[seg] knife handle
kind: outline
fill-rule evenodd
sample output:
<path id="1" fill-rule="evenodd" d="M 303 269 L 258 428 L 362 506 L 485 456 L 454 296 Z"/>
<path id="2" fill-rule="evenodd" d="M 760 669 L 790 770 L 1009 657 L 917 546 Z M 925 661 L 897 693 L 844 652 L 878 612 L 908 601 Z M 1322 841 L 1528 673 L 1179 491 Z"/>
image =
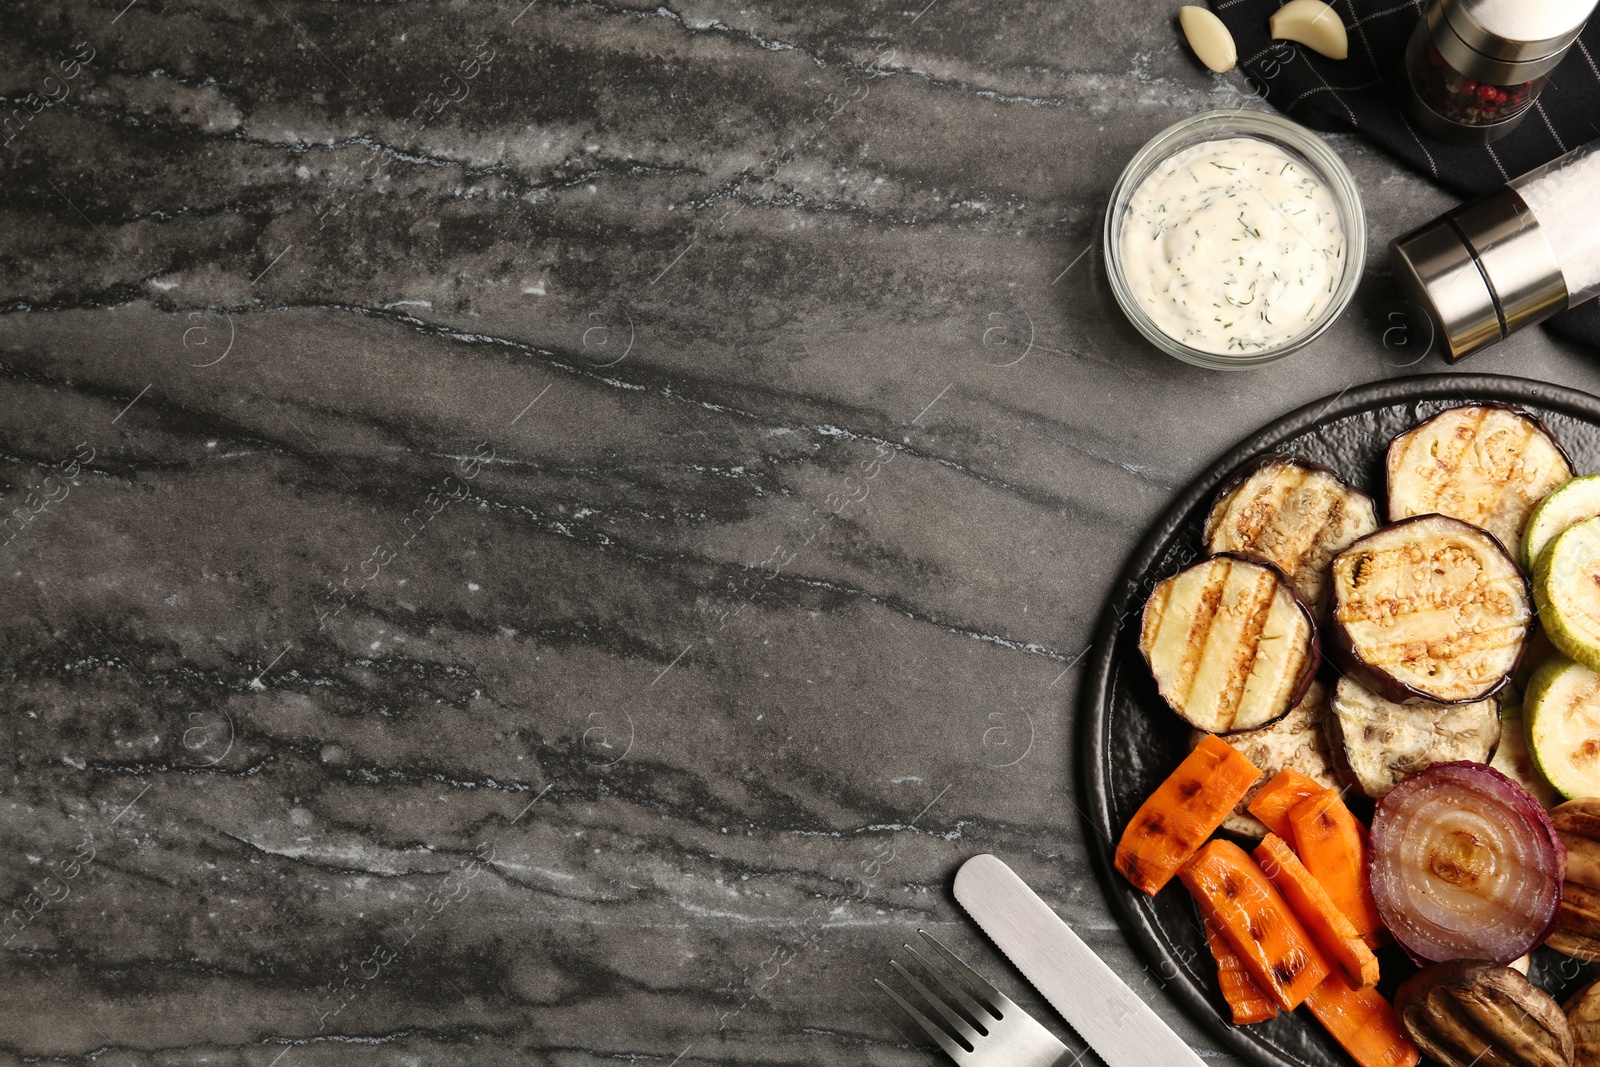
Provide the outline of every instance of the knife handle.
<path id="1" fill-rule="evenodd" d="M 965 862 L 956 875 L 954 892 L 958 902 L 1055 1009 L 1110 1067 L 1205 1067 L 1204 1062 L 1027 884 L 997 857 L 982 854 Z"/>

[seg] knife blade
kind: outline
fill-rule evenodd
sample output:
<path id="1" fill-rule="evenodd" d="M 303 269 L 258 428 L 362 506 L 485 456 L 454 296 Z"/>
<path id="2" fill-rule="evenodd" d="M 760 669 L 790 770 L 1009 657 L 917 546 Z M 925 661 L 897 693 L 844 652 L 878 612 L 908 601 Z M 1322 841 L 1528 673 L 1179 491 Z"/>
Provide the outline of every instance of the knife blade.
<path id="1" fill-rule="evenodd" d="M 994 855 L 981 855 L 965 861 L 955 877 L 954 893 L 958 902 L 1010 960 L 1109 1067 L 1203 1067 L 1204 1061 L 1014 872 Z"/>

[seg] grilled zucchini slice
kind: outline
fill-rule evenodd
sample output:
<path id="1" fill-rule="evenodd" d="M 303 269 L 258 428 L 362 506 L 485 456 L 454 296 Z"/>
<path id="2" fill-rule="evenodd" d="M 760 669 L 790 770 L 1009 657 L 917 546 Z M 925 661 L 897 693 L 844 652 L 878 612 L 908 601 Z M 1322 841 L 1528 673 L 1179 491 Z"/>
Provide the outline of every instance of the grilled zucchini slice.
<path id="1" fill-rule="evenodd" d="M 1556 536 L 1585 519 L 1600 516 L 1600 475 L 1590 475 L 1573 479 L 1554 490 L 1532 512 L 1525 528 L 1521 547 L 1523 564 L 1531 573 L 1543 551 Z"/>
<path id="2" fill-rule="evenodd" d="M 1509 680 L 1523 652 L 1534 617 L 1526 577 L 1498 541 L 1482 529 L 1453 518 L 1430 514 L 1391 525 L 1351 545 L 1332 562 L 1333 605 L 1328 628 L 1329 652 L 1346 672 L 1378 695 L 1394 702 L 1468 703 L 1490 697 Z"/>
<path id="3" fill-rule="evenodd" d="M 1486 763 L 1495 751 L 1502 732 L 1498 702 L 1494 699 L 1451 705 L 1428 702 L 1401 704 L 1388 701 L 1349 678 L 1342 678 L 1335 687 L 1328 727 L 1342 775 L 1369 797 L 1380 798 L 1407 776 L 1437 763 L 1465 760 Z"/>
<path id="4" fill-rule="evenodd" d="M 1558 535 L 1541 554 L 1534 571 L 1534 589 L 1541 622 L 1550 643 L 1560 652 L 1592 670 L 1600 671 L 1600 517 L 1581 521 Z"/>
<path id="5" fill-rule="evenodd" d="M 1475 404 L 1448 409 L 1397 436 L 1391 443 L 1386 458 L 1389 521 L 1427 514 L 1447 515 L 1484 528 L 1506 545 L 1517 548 L 1530 513 L 1550 492 L 1573 477 L 1573 469 L 1562 447 L 1536 419 L 1521 411 L 1501 405 Z"/>
<path id="6" fill-rule="evenodd" d="M 1559 804 L 1562 798 L 1541 771 L 1529 745 L 1529 725 L 1523 701 L 1508 698 L 1502 701 L 1500 742 L 1489 765 L 1524 788 L 1547 809 Z"/>
<path id="7" fill-rule="evenodd" d="M 1560 655 L 1543 664 L 1531 681 L 1525 703 L 1528 725 L 1529 747 L 1541 773 L 1566 799 L 1600 796 L 1600 674 L 1565 657 Z"/>
<path id="8" fill-rule="evenodd" d="M 1379 528 L 1373 499 L 1349 486 L 1331 470 L 1298 457 L 1270 455 L 1243 468 L 1219 493 L 1206 522 L 1205 537 L 1209 553 L 1236 552 L 1263 558 L 1280 567 L 1294 582 L 1300 595 L 1320 618 L 1327 612 L 1327 565 L 1341 549 Z"/>
<path id="9" fill-rule="evenodd" d="M 1283 717 L 1264 727 L 1229 734 L 1226 742 L 1263 772 L 1262 776 L 1221 824 L 1224 831 L 1261 839 L 1268 832 L 1266 826 L 1248 812 L 1248 804 L 1277 774 L 1286 769 L 1297 771 L 1332 789 L 1339 788 L 1327 728 L 1329 705 L 1327 688 L 1320 682 L 1313 680 L 1303 698 Z M 1196 731 L 1196 743 L 1207 735 Z"/>
<path id="10" fill-rule="evenodd" d="M 1162 696 L 1183 719 L 1202 731 L 1217 733 L 1258 728 L 1286 714 L 1304 695 L 1321 659 L 1311 612 L 1298 597 L 1291 582 L 1273 565 L 1236 556 L 1213 556 L 1159 583 L 1144 607 L 1139 645 Z"/>

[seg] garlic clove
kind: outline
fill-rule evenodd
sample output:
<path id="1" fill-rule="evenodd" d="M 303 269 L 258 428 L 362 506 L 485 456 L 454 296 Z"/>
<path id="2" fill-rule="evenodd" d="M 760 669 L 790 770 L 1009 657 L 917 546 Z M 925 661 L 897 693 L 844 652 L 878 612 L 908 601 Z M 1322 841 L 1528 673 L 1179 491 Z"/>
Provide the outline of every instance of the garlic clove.
<path id="1" fill-rule="evenodd" d="M 1189 45 L 1199 60 L 1210 70 L 1219 73 L 1232 69 L 1237 61 L 1237 49 L 1231 34 L 1221 20 L 1208 9 L 1195 6 L 1183 6 L 1179 12 L 1180 26 Z"/>
<path id="2" fill-rule="evenodd" d="M 1348 36 L 1340 18 L 1333 8 L 1320 0 L 1290 0 L 1270 17 L 1269 25 L 1271 38 L 1297 42 L 1329 58 L 1342 60 L 1348 57 Z"/>

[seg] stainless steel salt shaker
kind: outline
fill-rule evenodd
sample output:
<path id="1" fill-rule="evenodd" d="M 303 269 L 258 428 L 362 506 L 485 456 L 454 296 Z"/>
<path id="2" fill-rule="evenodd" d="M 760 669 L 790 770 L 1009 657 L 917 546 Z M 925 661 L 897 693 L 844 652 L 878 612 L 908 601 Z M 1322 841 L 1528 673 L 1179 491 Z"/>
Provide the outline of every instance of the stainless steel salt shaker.
<path id="1" fill-rule="evenodd" d="M 1406 113 L 1423 132 L 1446 143 L 1461 145 L 1486 144 L 1507 134 L 1519 125 L 1533 106 L 1553 69 L 1558 65 L 1579 34 L 1596 5 L 1596 0 L 1434 0 L 1417 26 L 1406 50 L 1405 69 L 1409 90 L 1405 97 Z"/>
<path id="2" fill-rule="evenodd" d="M 1595 140 L 1400 237 L 1389 245 L 1394 273 L 1407 298 L 1427 311 L 1446 359 L 1455 362 L 1557 312 L 1600 296 L 1600 210 L 1600 142 Z"/>

